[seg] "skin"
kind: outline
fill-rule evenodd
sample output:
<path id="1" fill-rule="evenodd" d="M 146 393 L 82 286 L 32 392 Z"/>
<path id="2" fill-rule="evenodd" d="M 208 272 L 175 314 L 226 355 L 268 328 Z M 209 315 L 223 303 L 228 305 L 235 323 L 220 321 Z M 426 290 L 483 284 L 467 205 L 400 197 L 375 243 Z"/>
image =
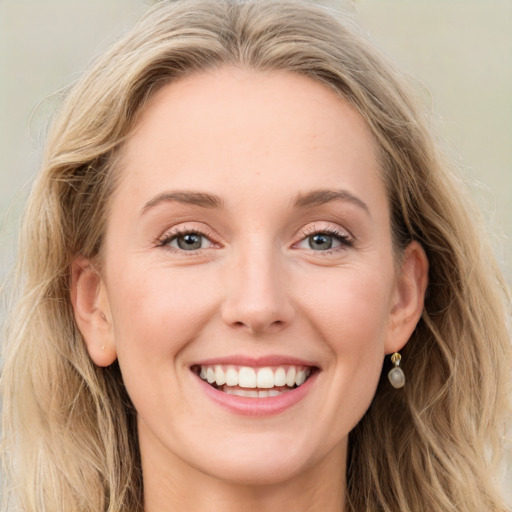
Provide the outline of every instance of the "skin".
<path id="1" fill-rule="evenodd" d="M 135 131 L 123 149 L 120 183 L 113 196 L 101 272 L 81 257 L 74 262 L 72 297 L 76 319 L 94 363 L 105 367 L 118 358 L 128 392 L 137 410 L 146 512 L 171 510 L 192 511 L 248 510 L 343 511 L 347 436 L 372 403 L 385 355 L 403 348 L 422 313 L 428 263 L 421 247 L 414 242 L 406 249 L 400 269 L 394 261 L 387 195 L 380 176 L 373 138 L 361 116 L 327 87 L 309 78 L 286 72 L 259 72 L 227 67 L 197 74 L 162 88 L 146 106 Z M 189 367 L 198 361 L 237 354 L 255 357 L 270 355 L 293 356 L 309 361 L 320 369 L 308 394 L 296 405 L 276 415 L 252 418 L 223 409 L 203 393 Z M 214 194 L 223 204 L 215 207 L 164 198 L 179 191 Z M 201 249 L 188 252 L 177 247 L 176 230 L 204 232 Z M 345 191 L 335 199 L 307 205 L 296 199 L 319 190 Z M 313 233 L 337 232 L 330 251 L 311 244 Z"/>

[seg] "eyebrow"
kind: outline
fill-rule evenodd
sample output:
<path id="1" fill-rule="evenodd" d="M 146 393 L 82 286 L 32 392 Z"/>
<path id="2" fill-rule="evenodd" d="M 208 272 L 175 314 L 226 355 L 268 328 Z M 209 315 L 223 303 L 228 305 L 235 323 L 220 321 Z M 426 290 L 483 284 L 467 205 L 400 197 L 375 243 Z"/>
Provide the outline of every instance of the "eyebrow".
<path id="1" fill-rule="evenodd" d="M 141 214 L 143 214 L 148 210 L 162 203 L 169 202 L 177 202 L 207 208 L 221 208 L 224 204 L 223 200 L 217 195 L 202 192 L 188 191 L 177 191 L 173 192 L 166 192 L 159 194 L 146 203 L 142 210 Z M 294 208 L 309 208 L 323 205 L 330 202 L 337 201 L 343 201 L 352 203 L 366 211 L 369 215 L 369 208 L 362 200 L 353 194 L 346 190 L 317 190 L 304 194 L 298 194 L 293 202 Z"/>
<path id="2" fill-rule="evenodd" d="M 370 214 L 370 211 L 366 203 L 349 191 L 341 189 L 342 190 L 317 190 L 304 194 L 298 194 L 293 203 L 293 206 L 299 208 L 306 208 L 320 206 L 335 201 L 343 201 L 351 203 L 363 209 L 366 213 Z"/>
<path id="3" fill-rule="evenodd" d="M 146 203 L 142 210 L 141 214 L 143 214 L 150 209 L 162 203 L 171 202 L 177 202 L 185 204 L 193 205 L 205 208 L 220 208 L 223 206 L 223 202 L 221 198 L 215 195 L 201 192 L 189 191 L 175 191 L 173 192 L 165 192 L 158 195 Z"/>

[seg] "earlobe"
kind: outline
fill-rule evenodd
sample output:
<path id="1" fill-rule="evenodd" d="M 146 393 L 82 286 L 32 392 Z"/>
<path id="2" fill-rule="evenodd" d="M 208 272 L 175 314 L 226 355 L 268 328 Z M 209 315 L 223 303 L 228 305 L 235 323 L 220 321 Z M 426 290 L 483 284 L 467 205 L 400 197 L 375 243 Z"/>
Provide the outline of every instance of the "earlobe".
<path id="1" fill-rule="evenodd" d="M 395 295 L 390 318 L 390 327 L 386 344 L 386 353 L 390 354 L 401 350 L 412 334 L 422 314 L 425 294 L 428 283 L 428 270 L 429 266 L 427 257 L 423 248 L 418 242 L 412 241 L 405 250 L 400 272 L 397 281 Z"/>
<path id="2" fill-rule="evenodd" d="M 85 341 L 90 357 L 96 365 L 106 367 L 113 363 L 117 357 L 114 334 L 107 293 L 105 285 L 100 275 L 87 258 L 77 257 L 73 262 L 71 268 L 71 299 L 76 323 Z"/>

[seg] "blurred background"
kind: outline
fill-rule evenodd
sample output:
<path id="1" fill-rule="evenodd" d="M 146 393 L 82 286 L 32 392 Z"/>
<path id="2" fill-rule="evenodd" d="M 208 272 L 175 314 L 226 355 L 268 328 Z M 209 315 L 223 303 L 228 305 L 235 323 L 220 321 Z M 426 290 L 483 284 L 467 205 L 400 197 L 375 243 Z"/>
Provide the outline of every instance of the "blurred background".
<path id="1" fill-rule="evenodd" d="M 390 57 L 417 79 L 426 101 L 436 114 L 439 132 L 449 153 L 456 162 L 482 209 L 498 256 L 508 280 L 512 281 L 512 0 L 357 0 L 346 4 L 357 20 L 367 29 L 375 43 Z M 14 258 L 16 233 L 20 215 L 32 180 L 38 168 L 48 123 L 62 96 L 59 90 L 76 80 L 94 58 L 128 29 L 152 2 L 147 0 L 0 0 L 0 282 L 6 276 Z M 0 324 L 5 313 L 0 306 Z"/>
<path id="2" fill-rule="evenodd" d="M 500 261 L 508 279 L 512 283 L 512 84 L 512 0 L 356 0 L 346 5 L 382 50 L 418 80 L 426 101 L 437 115 L 439 132 L 445 141 L 447 150 L 459 166 L 483 211 Z M 148 7 L 153 0 L 0 0 L 0 281 L 6 275 L 14 258 L 14 241 L 20 214 L 32 179 L 38 168 L 48 123 L 61 97 L 60 90 L 78 78 L 94 57 L 125 32 Z"/>
<path id="3" fill-rule="evenodd" d="M 500 261 L 509 281 L 512 282 L 512 81 L 512 0 L 359 0 L 347 1 L 347 6 L 381 49 L 418 80 L 426 101 L 436 113 L 439 131 L 446 143 L 446 149 L 459 166 L 483 211 Z M 61 98 L 60 90 L 78 78 L 96 56 L 127 30 L 153 1 L 150 0 L 0 0 L 0 280 L 6 275 L 14 258 L 14 241 L 20 214 L 32 179 L 38 168 L 48 123 Z"/>

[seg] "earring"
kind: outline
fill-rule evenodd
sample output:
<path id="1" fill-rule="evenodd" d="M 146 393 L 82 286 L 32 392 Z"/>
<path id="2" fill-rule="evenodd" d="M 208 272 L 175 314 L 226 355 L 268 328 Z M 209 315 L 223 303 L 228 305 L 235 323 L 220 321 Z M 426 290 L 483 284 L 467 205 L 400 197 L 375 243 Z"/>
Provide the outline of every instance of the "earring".
<path id="1" fill-rule="evenodd" d="M 389 380 L 392 386 L 396 389 L 402 388 L 405 384 L 405 375 L 403 371 L 399 366 L 401 361 L 401 356 L 398 352 L 391 355 L 391 361 L 394 365 L 394 369 L 393 367 L 388 374 Z"/>

